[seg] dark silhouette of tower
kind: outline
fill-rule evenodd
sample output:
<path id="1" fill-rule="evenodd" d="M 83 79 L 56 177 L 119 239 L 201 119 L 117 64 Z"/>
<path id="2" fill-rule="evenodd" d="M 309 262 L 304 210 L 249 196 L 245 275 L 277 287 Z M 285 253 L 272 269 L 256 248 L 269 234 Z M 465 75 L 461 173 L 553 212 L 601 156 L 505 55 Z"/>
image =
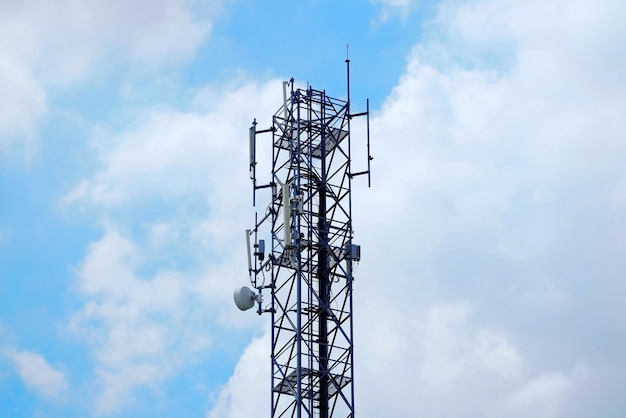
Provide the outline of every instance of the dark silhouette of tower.
<path id="1" fill-rule="evenodd" d="M 250 173 L 253 184 L 253 201 L 256 206 L 257 193 L 264 193 L 269 202 L 264 211 L 256 214 L 254 228 L 246 231 L 250 278 L 255 291 L 245 288 L 236 290 L 235 299 L 241 310 L 257 305 L 258 314 L 269 313 L 272 319 L 271 374 L 271 417 L 354 417 L 353 266 L 360 258 L 360 246 L 353 243 L 352 206 L 352 179 L 365 174 L 370 184 L 369 101 L 365 112 L 352 114 L 350 108 L 350 61 L 346 59 L 348 92 L 346 100 L 329 97 L 326 92 L 311 88 L 301 89 L 295 87 L 293 79 L 283 83 L 283 106 L 274 114 L 271 128 L 257 131 L 256 119 L 250 129 Z M 351 157 L 351 119 L 365 116 L 367 128 L 367 170 L 353 172 Z M 257 184 L 257 143 L 271 136 L 271 173 L 267 183 Z M 272 297 L 263 301 L 264 292 Z"/>

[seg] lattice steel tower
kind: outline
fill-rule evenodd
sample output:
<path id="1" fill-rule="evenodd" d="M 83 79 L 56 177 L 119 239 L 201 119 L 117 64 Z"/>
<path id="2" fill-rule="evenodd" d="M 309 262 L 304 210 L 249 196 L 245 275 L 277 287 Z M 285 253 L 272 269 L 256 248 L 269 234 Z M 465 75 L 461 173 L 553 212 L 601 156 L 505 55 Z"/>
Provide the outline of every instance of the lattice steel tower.
<path id="1" fill-rule="evenodd" d="M 360 260 L 360 246 L 353 244 L 352 206 L 351 187 L 353 177 L 366 174 L 370 185 L 369 100 L 365 112 L 352 114 L 350 108 L 350 61 L 346 59 L 348 92 L 346 100 L 329 97 L 326 92 L 311 88 L 301 89 L 294 87 L 294 79 L 283 83 L 283 106 L 274 114 L 272 127 L 258 131 L 255 119 L 250 130 L 250 173 L 253 184 L 253 204 L 256 205 L 257 193 L 264 193 L 269 202 L 265 211 L 255 215 L 255 227 L 245 232 L 248 243 L 248 264 L 253 291 L 245 287 L 235 291 L 235 301 L 242 310 L 257 305 L 257 313 L 270 313 L 272 318 L 271 373 L 271 417 L 354 417 L 353 309 L 353 264 Z M 351 159 L 351 119 L 365 116 L 367 129 L 367 170 L 353 172 Z M 257 185 L 257 137 L 266 134 L 272 138 L 271 177 Z M 263 292 L 271 293 L 271 299 L 263 301 Z M 266 240 L 269 244 L 266 256 Z"/>

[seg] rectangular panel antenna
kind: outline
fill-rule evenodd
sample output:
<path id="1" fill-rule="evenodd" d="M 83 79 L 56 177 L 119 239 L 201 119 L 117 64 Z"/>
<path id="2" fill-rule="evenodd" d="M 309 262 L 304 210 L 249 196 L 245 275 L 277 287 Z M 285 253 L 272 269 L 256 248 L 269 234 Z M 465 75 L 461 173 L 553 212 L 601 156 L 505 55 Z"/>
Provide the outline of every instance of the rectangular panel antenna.
<path id="1" fill-rule="evenodd" d="M 256 163 L 255 147 L 256 127 L 256 123 L 255 123 L 250 127 L 249 132 L 249 148 L 250 166 L 250 170 L 252 170 Z"/>
<path id="2" fill-rule="evenodd" d="M 289 183 L 282 184 L 282 194 L 284 222 L 284 245 L 286 249 L 291 243 L 291 226 L 290 217 L 291 219 L 290 190 Z"/>
<path id="3" fill-rule="evenodd" d="M 253 269 L 252 268 L 251 250 L 250 241 L 251 230 L 247 228 L 246 233 L 247 253 L 248 266 L 249 274 L 251 275 Z"/>

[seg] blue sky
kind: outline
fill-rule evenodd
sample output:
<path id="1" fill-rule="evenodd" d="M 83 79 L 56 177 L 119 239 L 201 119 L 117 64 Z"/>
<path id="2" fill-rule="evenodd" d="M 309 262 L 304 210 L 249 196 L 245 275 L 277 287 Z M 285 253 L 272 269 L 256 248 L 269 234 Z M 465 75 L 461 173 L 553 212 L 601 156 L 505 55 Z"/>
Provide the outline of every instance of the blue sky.
<path id="1" fill-rule="evenodd" d="M 254 219 L 247 168 L 247 130 L 253 117 L 268 125 L 281 100 L 281 81 L 290 78 L 344 97 L 346 44 L 350 45 L 353 104 L 359 109 L 369 97 L 372 111 L 373 188 L 357 183 L 354 193 L 355 231 L 363 250 L 355 290 L 357 414 L 363 417 L 589 417 L 624 417 L 626 409 L 621 389 L 626 385 L 626 286 L 622 276 L 626 263 L 626 165 L 625 8 L 619 1 L 551 0 L 512 2 L 497 0 L 418 1 L 414 0 L 261 2 L 249 0 L 133 2 L 60 0 L 0 2 L 0 231 L 0 415 L 16 417 L 139 417 L 200 416 L 209 418 L 263 416 L 269 399 L 268 318 L 238 312 L 232 302 L 232 289 L 247 283 L 243 235 Z"/>

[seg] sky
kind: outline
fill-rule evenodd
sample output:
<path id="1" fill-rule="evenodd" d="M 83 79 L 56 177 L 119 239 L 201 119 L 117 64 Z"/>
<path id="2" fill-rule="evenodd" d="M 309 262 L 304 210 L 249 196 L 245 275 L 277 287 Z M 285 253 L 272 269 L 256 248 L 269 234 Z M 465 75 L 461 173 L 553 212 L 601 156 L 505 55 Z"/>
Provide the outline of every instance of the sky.
<path id="1" fill-rule="evenodd" d="M 255 221 L 248 165 L 247 131 L 253 119 L 268 127 L 282 100 L 281 81 L 291 79 L 341 98 L 346 96 L 345 57 L 349 43 L 352 108 L 363 111 L 368 97 L 371 110 L 372 186 L 361 180 L 353 183 L 353 222 L 362 257 L 355 274 L 354 297 L 356 414 L 360 417 L 577 418 L 626 416 L 626 280 L 626 43 L 626 6 L 621 0 L 374 0 L 368 1 L 122 0 L 0 0 L 0 375 L 0 417 L 187 417 L 232 418 L 269 415 L 269 317 L 235 309 L 232 290 L 248 283 L 243 231 Z"/>

